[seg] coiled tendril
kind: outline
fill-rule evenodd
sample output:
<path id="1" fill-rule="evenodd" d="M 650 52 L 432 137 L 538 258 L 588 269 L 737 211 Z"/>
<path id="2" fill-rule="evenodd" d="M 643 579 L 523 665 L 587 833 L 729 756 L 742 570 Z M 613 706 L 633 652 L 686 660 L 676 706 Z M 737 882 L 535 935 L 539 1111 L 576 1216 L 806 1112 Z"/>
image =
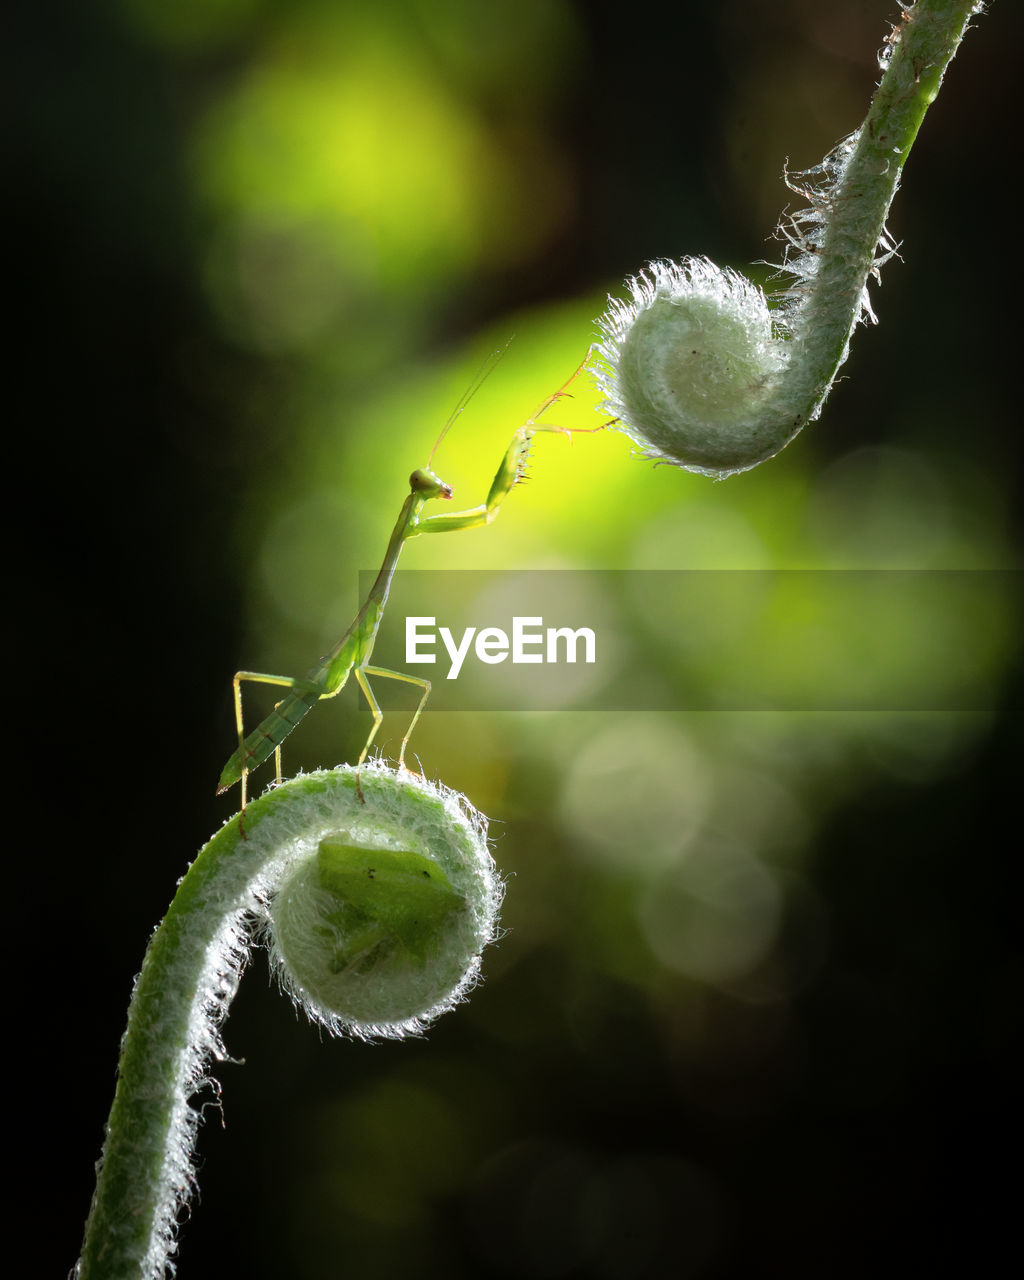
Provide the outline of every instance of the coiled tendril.
<path id="1" fill-rule="evenodd" d="M 369 1039 L 414 1034 L 461 999 L 479 977 L 481 951 L 494 938 L 503 888 L 486 845 L 486 820 L 452 791 L 372 762 L 362 768 L 360 802 L 354 767 L 299 776 L 248 805 L 243 839 L 237 815 L 210 840 L 183 879 L 170 909 L 152 937 L 133 993 L 119 1066 L 119 1077 L 81 1256 L 73 1274 L 81 1280 L 156 1280 L 164 1276 L 174 1247 L 175 1223 L 193 1185 L 192 1156 L 200 1116 L 189 1100 L 207 1083 L 210 1059 L 225 1057 L 220 1031 L 254 939 L 267 938 L 281 983 L 313 1020 L 333 1033 Z"/>
<path id="2" fill-rule="evenodd" d="M 812 170 L 785 177 L 789 187 L 808 202 L 803 211 L 785 216 L 777 234 L 787 242 L 779 270 L 791 279 L 772 310 L 763 291 L 740 275 L 701 258 L 654 262 L 627 282 L 632 297 L 626 302 L 612 299 L 600 320 L 595 375 L 605 397 L 602 407 L 651 459 L 719 477 L 749 469 L 780 451 L 820 410 L 848 351 L 852 331 L 862 319 L 874 320 L 866 284 L 895 250 L 884 226 L 910 148 L 972 15 L 983 8 L 976 0 L 918 0 L 892 33 L 879 59 L 883 74 L 865 122 Z"/>

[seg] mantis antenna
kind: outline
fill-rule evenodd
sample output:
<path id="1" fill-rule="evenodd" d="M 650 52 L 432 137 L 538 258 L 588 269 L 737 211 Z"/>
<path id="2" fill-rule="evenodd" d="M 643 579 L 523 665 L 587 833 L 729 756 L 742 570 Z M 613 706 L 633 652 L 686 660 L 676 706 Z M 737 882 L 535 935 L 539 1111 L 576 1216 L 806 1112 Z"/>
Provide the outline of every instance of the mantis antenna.
<path id="1" fill-rule="evenodd" d="M 490 352 L 481 365 L 444 424 L 427 459 L 427 468 L 431 468 L 435 454 L 451 428 L 506 353 L 514 338 L 513 333 L 504 345 Z"/>

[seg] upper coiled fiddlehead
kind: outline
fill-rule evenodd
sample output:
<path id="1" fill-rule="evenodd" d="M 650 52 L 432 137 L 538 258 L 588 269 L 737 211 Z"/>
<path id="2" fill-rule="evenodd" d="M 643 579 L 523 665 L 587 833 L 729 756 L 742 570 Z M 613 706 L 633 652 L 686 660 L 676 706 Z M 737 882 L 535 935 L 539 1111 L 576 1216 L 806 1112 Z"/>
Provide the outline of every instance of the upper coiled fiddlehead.
<path id="1" fill-rule="evenodd" d="M 632 297 L 625 302 L 612 299 L 599 323 L 596 375 L 605 397 L 602 407 L 650 458 L 719 477 L 747 470 L 779 452 L 820 410 L 848 351 L 852 331 L 863 318 L 873 319 L 867 284 L 895 249 L 884 226 L 910 147 L 972 16 L 983 8 L 976 0 L 918 0 L 894 29 L 879 59 L 883 74 L 865 122 L 812 170 L 787 177 L 787 184 L 808 203 L 800 212 L 785 215 L 778 231 L 787 244 L 780 270 L 791 278 L 772 310 L 762 290 L 737 273 L 700 258 L 654 262 L 627 283 Z"/>

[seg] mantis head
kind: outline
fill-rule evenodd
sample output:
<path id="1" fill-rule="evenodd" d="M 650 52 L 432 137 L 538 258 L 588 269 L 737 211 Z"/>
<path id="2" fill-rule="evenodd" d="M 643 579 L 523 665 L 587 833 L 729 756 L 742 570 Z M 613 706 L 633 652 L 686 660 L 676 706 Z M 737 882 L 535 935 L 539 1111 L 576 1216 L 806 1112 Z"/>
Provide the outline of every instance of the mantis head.
<path id="1" fill-rule="evenodd" d="M 412 493 L 426 499 L 439 497 L 449 501 L 452 497 L 452 490 L 450 486 L 441 480 L 430 469 L 418 469 L 411 474 L 409 482 Z"/>

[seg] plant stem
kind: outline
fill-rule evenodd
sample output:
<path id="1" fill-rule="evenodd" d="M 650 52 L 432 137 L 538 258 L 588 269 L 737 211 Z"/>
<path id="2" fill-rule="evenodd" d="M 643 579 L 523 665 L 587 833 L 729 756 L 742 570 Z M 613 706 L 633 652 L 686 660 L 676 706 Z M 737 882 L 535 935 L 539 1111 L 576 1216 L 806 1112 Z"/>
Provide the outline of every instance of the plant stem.
<path id="1" fill-rule="evenodd" d="M 799 289 L 788 320 L 794 332 L 794 350 L 779 392 L 780 399 L 803 400 L 806 407 L 797 412 L 791 424 L 794 434 L 808 418 L 815 418 L 839 368 L 847 356 L 851 333 L 867 308 L 866 283 L 876 267 L 876 252 L 886 243 L 885 222 L 899 184 L 901 172 L 929 105 L 936 97 L 946 69 L 956 52 L 972 15 L 980 9 L 977 0 L 918 0 L 890 37 L 888 62 L 864 123 L 840 148 L 835 186 L 824 190 L 820 210 L 821 234 L 810 236 L 810 261 L 804 264 L 812 287 Z"/>
<path id="2" fill-rule="evenodd" d="M 162 1275 L 178 1205 L 188 1197 L 197 1113 L 187 1106 L 187 1097 L 200 1085 L 207 1056 L 224 1056 L 218 1030 L 242 973 L 246 916 L 258 907 L 251 887 L 267 857 L 264 840 L 243 839 L 237 815 L 210 840 L 184 877 L 168 911 L 152 937 L 134 987 L 119 1064 L 116 1090 L 77 1276 L 82 1280 L 108 1280 Z M 254 837 L 286 797 L 275 791 L 251 804 L 246 813 L 247 836 Z M 302 778 L 303 791 L 318 785 Z"/>

